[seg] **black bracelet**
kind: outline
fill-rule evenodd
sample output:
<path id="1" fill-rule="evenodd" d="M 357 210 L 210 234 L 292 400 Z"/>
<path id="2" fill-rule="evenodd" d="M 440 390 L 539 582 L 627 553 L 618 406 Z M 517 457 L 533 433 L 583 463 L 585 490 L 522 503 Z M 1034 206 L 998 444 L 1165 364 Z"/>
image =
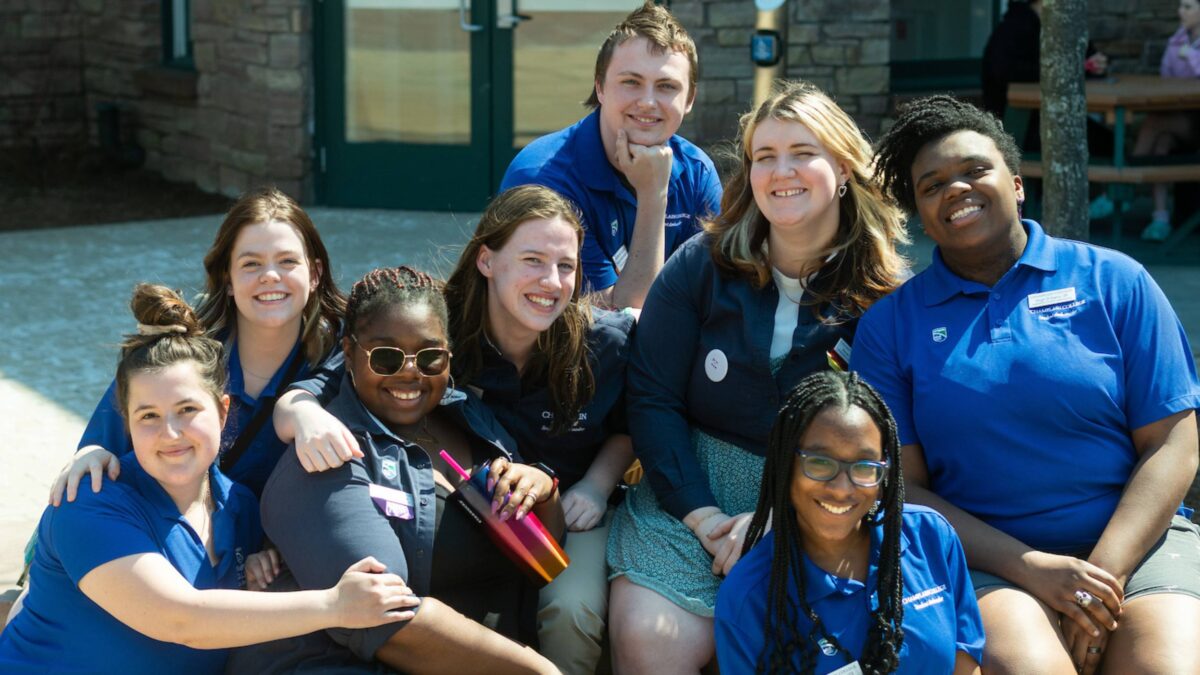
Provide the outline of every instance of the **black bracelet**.
<path id="1" fill-rule="evenodd" d="M 541 462 L 538 462 L 528 465 L 547 474 L 552 479 L 552 490 L 544 497 L 547 499 L 558 490 L 559 484 L 559 479 L 556 472 L 545 464 Z"/>

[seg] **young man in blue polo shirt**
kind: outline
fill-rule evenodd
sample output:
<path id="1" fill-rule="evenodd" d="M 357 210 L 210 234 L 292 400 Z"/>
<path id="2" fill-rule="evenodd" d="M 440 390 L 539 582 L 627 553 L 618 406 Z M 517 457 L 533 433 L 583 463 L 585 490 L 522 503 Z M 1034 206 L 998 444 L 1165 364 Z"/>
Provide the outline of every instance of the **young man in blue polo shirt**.
<path id="1" fill-rule="evenodd" d="M 574 125 L 534 141 L 519 153 L 507 169 L 500 190 L 526 184 L 544 184 L 569 198 L 580 209 L 586 233 L 581 258 L 588 288 L 610 306 L 639 308 L 666 258 L 699 229 L 700 220 L 717 214 L 722 193 L 718 175 L 709 157 L 699 148 L 675 134 L 695 100 L 697 63 L 695 45 L 682 26 L 665 8 L 649 3 L 628 15 L 609 35 L 597 57 L 593 91 L 586 104 L 594 111 Z"/>

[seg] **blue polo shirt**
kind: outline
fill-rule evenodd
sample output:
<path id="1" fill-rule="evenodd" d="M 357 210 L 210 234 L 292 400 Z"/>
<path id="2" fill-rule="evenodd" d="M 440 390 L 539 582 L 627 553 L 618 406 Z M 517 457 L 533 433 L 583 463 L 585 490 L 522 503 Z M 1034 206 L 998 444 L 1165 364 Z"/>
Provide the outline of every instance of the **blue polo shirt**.
<path id="1" fill-rule="evenodd" d="M 574 425 L 567 431 L 557 434 L 550 433 L 555 417 L 548 382 L 523 380 L 514 365 L 486 340 L 483 345 L 483 368 L 466 387 L 477 393 L 516 440 L 524 462 L 544 462 L 559 475 L 561 489 L 568 489 L 584 476 L 607 439 L 614 434 L 627 432 L 624 394 L 630 339 L 636 323 L 632 315 L 593 308 L 593 320 L 587 335 L 588 359 L 595 382 L 595 393 L 591 400 L 580 412 Z"/>
<path id="2" fill-rule="evenodd" d="M 953 672 L 956 652 L 963 651 L 981 664 L 984 641 L 983 627 L 961 543 L 947 520 L 933 510 L 918 505 L 905 505 L 901 524 L 900 559 L 903 595 L 902 643 L 897 673 L 916 675 Z M 737 563 L 719 589 L 714 619 L 717 657 L 722 675 L 753 675 L 766 641 L 764 630 L 768 608 L 770 574 L 776 534 L 771 532 Z M 814 565 L 806 555 L 803 559 L 806 599 L 826 630 L 849 654 L 849 658 L 828 643 L 821 644 L 814 673 L 829 673 L 862 656 L 871 620 L 870 609 L 878 606 L 878 569 L 883 528 L 880 524 L 871 531 L 871 558 L 866 583 L 833 575 Z M 807 636 L 813 625 L 799 609 L 797 586 L 789 574 L 788 591 L 795 617 L 797 636 Z M 798 673 L 801 665 L 798 653 L 791 664 Z"/>
<path id="3" fill-rule="evenodd" d="M 691 446 L 692 427 L 763 457 L 767 439 L 783 400 L 795 385 L 808 374 L 829 368 L 826 352 L 841 343 L 851 345 L 857 320 L 852 316 L 814 316 L 808 305 L 800 308 L 790 350 L 773 368 L 770 356 L 779 292 L 773 280 L 759 289 L 743 277 L 727 276 L 715 267 L 709 250 L 710 236 L 702 232 L 686 243 L 666 264 L 649 291 L 633 342 L 627 383 L 628 419 L 635 450 L 663 509 L 681 519 L 696 508 L 717 505 Z"/>
<path id="4" fill-rule="evenodd" d="M 134 554 L 155 553 L 164 556 L 195 589 L 236 589 L 244 586 L 244 559 L 258 549 L 262 539 L 257 503 L 249 490 L 228 480 L 215 466 L 209 470 L 215 509 L 212 515 L 214 547 L 221 562 L 212 567 L 201 540 L 157 481 L 143 470 L 132 453 L 121 458 L 121 476 L 99 493 L 81 489 L 76 501 L 45 509 L 38 528 L 38 543 L 30 573 L 29 591 L 23 609 L 0 635 L 0 672 L 53 672 L 171 673 L 210 673 L 222 671 L 228 650 L 199 650 L 146 637 L 118 621 L 79 590 L 78 584 L 90 571 L 109 562 Z"/>
<path id="5" fill-rule="evenodd" d="M 363 406 L 347 377 L 326 409 L 344 423 L 355 437 L 364 455 L 334 469 L 317 473 L 306 473 L 293 450 L 286 451 L 266 484 L 262 498 L 262 519 L 267 535 L 278 548 L 299 585 L 307 590 L 333 587 L 349 566 L 370 555 L 386 565 L 388 572 L 401 576 L 417 596 L 429 595 L 437 508 L 431 459 L 424 449 L 397 436 Z M 478 398 L 460 390 L 448 389 L 440 408 L 465 433 L 477 464 L 502 456 L 512 458 L 513 441 Z M 406 621 L 367 629 L 330 629 L 327 634 L 364 661 L 372 661 L 375 653 Z"/>
<path id="6" fill-rule="evenodd" d="M 636 219 L 637 197 L 622 182 L 621 176 L 605 153 L 599 129 L 599 109 L 571 126 L 535 140 L 520 151 L 510 164 L 500 186 L 501 191 L 521 185 L 536 184 L 551 188 L 571 200 L 581 211 L 585 235 L 581 256 L 583 272 L 591 290 L 603 290 L 614 285 L 629 253 Z M 665 214 L 665 254 L 668 258 L 680 245 L 699 230 L 700 222 L 719 213 L 722 190 L 718 175 L 710 158 L 700 149 L 678 135 L 673 135 L 667 142 L 673 153 L 672 172 L 668 187 L 668 201 Z"/>
<path id="7" fill-rule="evenodd" d="M 289 383 L 281 381 L 295 358 L 304 359 L 300 340 L 256 399 L 246 393 L 243 373 L 236 339 L 228 345 L 229 353 L 227 361 L 228 374 L 227 391 L 230 397 L 230 407 L 226 423 L 222 431 L 221 449 L 222 454 L 234 445 L 241 430 L 251 422 L 265 398 L 281 394 Z M 235 466 L 229 470 L 229 478 L 249 488 L 255 495 L 259 495 L 270 473 L 286 446 L 276 435 L 272 424 L 269 419 L 260 429 Z M 132 452 L 132 443 L 116 397 L 116 384 L 115 379 L 110 385 L 87 425 L 78 446 L 98 445 L 119 457 Z M 295 380 L 306 379 L 309 373 L 309 364 L 303 363 L 297 372 Z"/>
<path id="8" fill-rule="evenodd" d="M 1038 550 L 1074 553 L 1092 548 L 1109 521 L 1138 458 L 1130 431 L 1200 405 L 1200 389 L 1187 336 L 1165 296 L 1142 266 L 1119 252 L 1047 236 L 1036 222 L 1026 220 L 1028 244 L 1015 265 L 992 288 L 955 276 L 936 251 L 931 266 L 872 307 L 861 320 L 851 366 L 880 391 L 896 417 L 901 443 L 922 446 L 933 491 L 964 510 Z"/>

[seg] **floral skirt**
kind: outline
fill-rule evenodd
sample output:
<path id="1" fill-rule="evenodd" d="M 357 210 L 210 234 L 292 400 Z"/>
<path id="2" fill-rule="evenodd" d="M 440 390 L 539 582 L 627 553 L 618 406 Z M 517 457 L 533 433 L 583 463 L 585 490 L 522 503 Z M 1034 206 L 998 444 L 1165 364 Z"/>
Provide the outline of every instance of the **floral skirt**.
<path id="1" fill-rule="evenodd" d="M 713 617 L 718 587 L 723 578 L 711 573 L 712 558 L 691 531 L 678 519 L 662 510 L 652 488 L 645 480 L 633 487 L 620 507 L 615 511 L 607 548 L 610 580 L 622 575 L 635 584 L 653 590 L 689 612 L 706 617 Z M 709 486 L 721 510 L 728 515 L 750 512 L 756 507 L 765 459 L 734 445 L 694 429 L 691 440 L 698 462 L 708 477 Z"/>

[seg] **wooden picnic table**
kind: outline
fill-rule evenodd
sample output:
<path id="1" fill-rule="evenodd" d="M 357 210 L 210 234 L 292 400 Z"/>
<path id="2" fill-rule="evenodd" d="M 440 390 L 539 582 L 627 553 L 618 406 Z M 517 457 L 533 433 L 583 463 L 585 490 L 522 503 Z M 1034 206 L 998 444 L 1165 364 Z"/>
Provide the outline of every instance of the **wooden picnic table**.
<path id="1" fill-rule="evenodd" d="M 1177 180 L 1200 180 L 1200 165 L 1182 164 L 1176 159 L 1159 163 L 1148 157 L 1130 165 L 1125 153 L 1130 115 L 1136 112 L 1154 112 L 1200 110 L 1200 79 L 1164 78 L 1157 75 L 1119 74 L 1100 79 L 1090 79 L 1085 82 L 1086 110 L 1103 114 L 1114 130 L 1114 156 L 1103 164 L 1089 166 L 1089 180 L 1108 183 L 1116 206 L 1114 213 L 1114 237 L 1119 238 L 1123 192 L 1113 186 L 1150 182 L 1156 177 L 1173 177 Z M 1039 83 L 1010 83 L 1008 90 L 1008 106 L 1015 115 L 1006 115 L 1005 123 L 1012 133 L 1014 126 L 1022 129 L 1017 138 L 1023 138 L 1031 111 L 1041 108 L 1041 88 Z M 1177 243 L 1200 223 L 1200 213 L 1180 226 L 1164 245 Z M 1032 165 L 1039 174 L 1042 169 L 1040 162 Z"/>

